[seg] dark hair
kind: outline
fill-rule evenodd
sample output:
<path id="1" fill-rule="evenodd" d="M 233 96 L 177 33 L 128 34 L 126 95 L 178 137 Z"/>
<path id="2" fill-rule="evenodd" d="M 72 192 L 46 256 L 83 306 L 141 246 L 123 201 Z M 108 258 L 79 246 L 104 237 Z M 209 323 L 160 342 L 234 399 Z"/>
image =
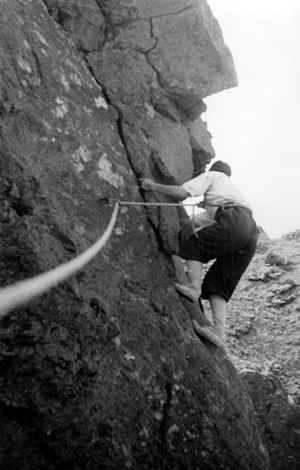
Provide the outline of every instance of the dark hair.
<path id="1" fill-rule="evenodd" d="M 222 161 L 216 161 L 209 169 L 209 171 L 216 171 L 221 172 L 225 174 L 229 177 L 231 176 L 231 170 L 230 166 L 226 163 Z"/>

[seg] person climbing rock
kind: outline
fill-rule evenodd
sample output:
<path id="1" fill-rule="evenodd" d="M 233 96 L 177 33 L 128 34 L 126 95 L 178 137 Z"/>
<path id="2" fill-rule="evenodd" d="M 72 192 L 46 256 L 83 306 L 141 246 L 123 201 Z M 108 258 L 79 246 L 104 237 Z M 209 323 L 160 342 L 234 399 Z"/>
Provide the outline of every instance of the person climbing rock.
<path id="1" fill-rule="evenodd" d="M 239 281 L 249 264 L 255 252 L 257 243 L 258 233 L 250 205 L 231 181 L 231 168 L 226 162 L 216 161 L 207 171 L 181 185 L 168 185 L 157 183 L 151 179 L 141 178 L 141 187 L 146 191 L 155 191 L 170 196 L 176 200 L 183 200 L 189 197 L 204 196 L 203 206 L 212 220 L 212 224 L 208 225 L 196 232 L 192 232 L 187 236 L 184 230 L 179 231 L 179 256 L 186 261 L 189 281 L 187 285 L 175 283 L 175 287 L 180 294 L 192 302 L 196 302 L 200 298 L 209 300 L 213 319 L 213 327 L 201 327 L 194 319 L 193 326 L 198 335 L 205 338 L 217 346 L 225 347 L 225 326 L 227 305 Z M 215 260 L 207 272 L 201 285 L 203 266 L 211 260 Z"/>

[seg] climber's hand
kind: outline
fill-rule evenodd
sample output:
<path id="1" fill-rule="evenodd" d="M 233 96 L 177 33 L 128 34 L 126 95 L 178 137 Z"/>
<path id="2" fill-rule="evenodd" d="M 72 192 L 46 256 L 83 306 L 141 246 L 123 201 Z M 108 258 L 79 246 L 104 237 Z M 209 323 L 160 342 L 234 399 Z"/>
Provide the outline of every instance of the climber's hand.
<path id="1" fill-rule="evenodd" d="M 153 180 L 146 178 L 141 178 L 140 180 L 142 189 L 147 190 L 145 191 L 150 191 L 155 189 L 155 182 Z"/>

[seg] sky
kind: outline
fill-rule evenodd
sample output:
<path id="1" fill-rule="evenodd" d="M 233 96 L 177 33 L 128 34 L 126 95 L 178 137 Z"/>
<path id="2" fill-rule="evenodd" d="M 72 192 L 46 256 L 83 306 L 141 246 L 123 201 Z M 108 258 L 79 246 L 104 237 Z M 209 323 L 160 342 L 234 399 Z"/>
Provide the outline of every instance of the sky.
<path id="1" fill-rule="evenodd" d="M 210 7 L 221 28 L 225 42 L 232 54 L 238 78 L 239 86 L 219 93 L 205 99 L 208 110 L 202 117 L 213 137 L 212 143 L 216 153 L 216 158 L 228 162 L 232 168 L 232 179 L 252 206 L 257 224 L 262 227 L 270 238 L 276 238 L 293 231 L 300 229 L 300 37 L 299 29 L 300 21 L 300 0 L 294 0 L 207 0 Z"/>

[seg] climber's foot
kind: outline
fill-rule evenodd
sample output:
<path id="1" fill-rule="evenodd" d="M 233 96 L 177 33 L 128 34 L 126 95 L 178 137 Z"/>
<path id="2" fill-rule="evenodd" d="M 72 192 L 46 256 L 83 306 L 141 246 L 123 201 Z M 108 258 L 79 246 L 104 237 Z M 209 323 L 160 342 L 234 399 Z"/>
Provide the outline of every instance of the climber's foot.
<path id="1" fill-rule="evenodd" d="M 207 340 L 211 343 L 220 348 L 225 349 L 225 345 L 223 340 L 218 336 L 214 333 L 211 327 L 202 327 L 198 324 L 196 320 L 193 320 L 193 326 L 195 331 L 201 338 L 205 338 Z"/>
<path id="2" fill-rule="evenodd" d="M 184 297 L 191 302 L 195 302 L 199 299 L 200 295 L 195 289 L 187 285 L 183 285 L 176 283 L 174 283 L 174 285 L 177 291 Z"/>

